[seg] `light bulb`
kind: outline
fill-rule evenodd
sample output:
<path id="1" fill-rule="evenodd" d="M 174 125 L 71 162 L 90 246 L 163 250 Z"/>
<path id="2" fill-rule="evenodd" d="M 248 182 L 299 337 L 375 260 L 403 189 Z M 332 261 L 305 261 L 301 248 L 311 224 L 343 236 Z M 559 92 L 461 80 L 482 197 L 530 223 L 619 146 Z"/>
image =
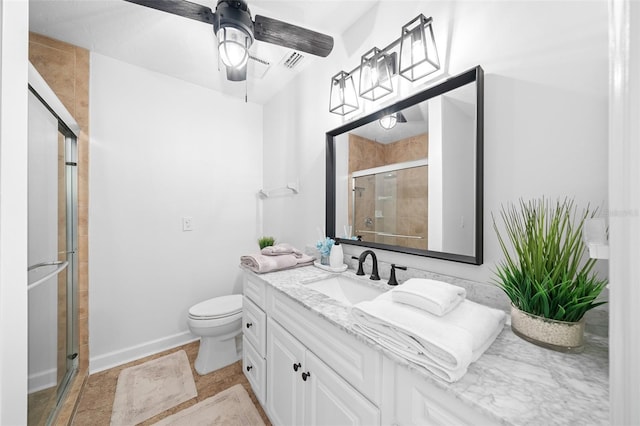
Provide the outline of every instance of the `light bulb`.
<path id="1" fill-rule="evenodd" d="M 219 43 L 218 47 L 220 56 L 223 62 L 227 67 L 238 68 L 242 68 L 248 60 L 249 56 L 247 46 L 247 35 L 242 31 L 233 27 L 223 27 L 218 31 L 217 36 Z"/>
<path id="2" fill-rule="evenodd" d="M 393 113 L 382 117 L 379 121 L 379 123 L 384 129 L 389 130 L 394 127 L 397 123 L 397 113 Z"/>

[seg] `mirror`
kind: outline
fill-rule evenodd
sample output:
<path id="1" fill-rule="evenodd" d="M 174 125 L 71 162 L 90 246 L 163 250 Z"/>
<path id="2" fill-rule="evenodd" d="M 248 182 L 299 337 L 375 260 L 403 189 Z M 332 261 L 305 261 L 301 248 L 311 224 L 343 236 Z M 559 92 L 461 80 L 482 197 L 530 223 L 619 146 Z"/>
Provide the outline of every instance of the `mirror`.
<path id="1" fill-rule="evenodd" d="M 326 234 L 339 239 L 342 243 L 479 265 L 483 259 L 483 70 L 479 66 L 375 112 L 327 132 L 326 183 Z"/>

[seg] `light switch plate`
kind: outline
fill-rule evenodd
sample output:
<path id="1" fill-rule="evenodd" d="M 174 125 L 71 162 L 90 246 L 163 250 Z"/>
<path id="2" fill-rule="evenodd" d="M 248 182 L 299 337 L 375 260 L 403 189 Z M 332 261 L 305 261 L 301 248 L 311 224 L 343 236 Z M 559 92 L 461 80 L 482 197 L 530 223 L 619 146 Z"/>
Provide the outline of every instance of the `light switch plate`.
<path id="1" fill-rule="evenodd" d="M 192 231 L 193 229 L 193 222 L 191 217 L 183 217 L 182 219 L 182 223 L 183 231 Z"/>

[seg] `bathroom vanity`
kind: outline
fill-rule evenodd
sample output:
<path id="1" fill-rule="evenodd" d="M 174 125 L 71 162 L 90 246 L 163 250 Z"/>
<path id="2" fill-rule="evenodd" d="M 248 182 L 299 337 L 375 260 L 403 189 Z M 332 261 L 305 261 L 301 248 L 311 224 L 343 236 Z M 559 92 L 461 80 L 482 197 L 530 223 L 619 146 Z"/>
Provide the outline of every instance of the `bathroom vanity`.
<path id="1" fill-rule="evenodd" d="M 515 336 L 508 326 L 479 360 L 471 365 L 466 375 L 459 381 L 451 384 L 443 382 L 353 330 L 349 302 L 321 292 L 315 284 L 336 276 L 311 266 L 259 275 L 244 270 L 243 369 L 256 395 L 272 422 L 277 425 L 330 424 L 396 425 L 465 424 L 473 425 L 506 424 L 608 424 L 608 351 L 606 338 L 588 335 L 584 353 L 577 355 L 561 354 L 531 345 Z M 382 281 L 374 282 L 349 270 L 342 275 L 380 292 L 390 289 Z"/>

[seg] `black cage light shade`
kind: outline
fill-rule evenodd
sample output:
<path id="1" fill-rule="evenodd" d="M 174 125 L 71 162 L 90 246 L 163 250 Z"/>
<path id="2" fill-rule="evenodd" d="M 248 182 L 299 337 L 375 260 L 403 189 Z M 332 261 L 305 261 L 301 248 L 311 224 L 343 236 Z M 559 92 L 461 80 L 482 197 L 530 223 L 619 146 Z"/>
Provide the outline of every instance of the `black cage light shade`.
<path id="1" fill-rule="evenodd" d="M 358 100 L 352 75 L 343 71 L 341 71 L 333 77 L 331 81 L 330 102 L 330 112 L 341 115 L 345 115 L 358 109 Z"/>
<path id="2" fill-rule="evenodd" d="M 400 75 L 413 82 L 430 74 L 440 69 L 440 65 L 432 27 L 432 18 L 427 18 L 421 14 L 402 27 L 399 69 Z"/>

